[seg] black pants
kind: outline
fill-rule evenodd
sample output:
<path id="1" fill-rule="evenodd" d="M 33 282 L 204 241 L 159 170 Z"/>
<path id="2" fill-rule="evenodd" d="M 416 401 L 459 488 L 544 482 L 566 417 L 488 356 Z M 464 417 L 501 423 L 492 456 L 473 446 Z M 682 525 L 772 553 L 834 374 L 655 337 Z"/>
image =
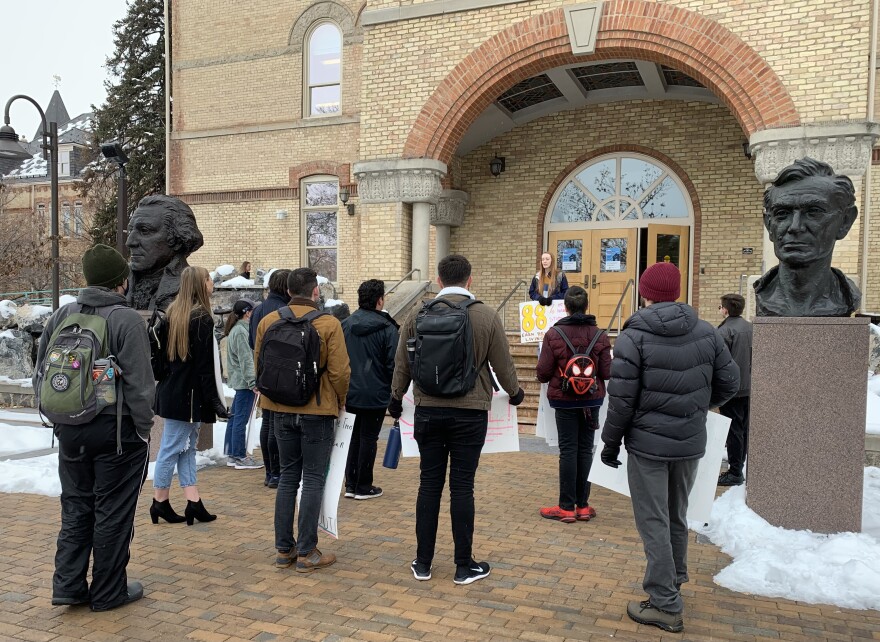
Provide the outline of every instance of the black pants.
<path id="1" fill-rule="evenodd" d="M 133 525 L 138 497 L 147 473 L 149 444 L 138 436 L 130 417 L 123 417 L 121 456 L 116 451 L 116 417 L 112 415 L 99 415 L 94 422 L 83 426 L 56 425 L 56 431 L 59 441 L 59 473 L 61 484 L 61 529 L 58 537 L 53 580 L 53 597 L 65 597 L 89 601 L 95 610 L 110 609 L 123 603 L 127 594 L 126 568 L 130 557 L 129 549 L 134 533 Z M 86 582 L 90 557 L 93 557 L 91 586 Z"/>
<path id="2" fill-rule="evenodd" d="M 457 566 L 471 563 L 475 512 L 474 499 L 474 479 L 487 432 L 488 411 L 450 408 L 435 408 L 419 406 L 415 409 L 414 436 L 420 451 L 420 481 L 416 509 L 417 561 L 430 565 L 434 555 L 441 499 L 445 483 L 447 466 L 449 462 L 450 509 L 455 552 L 454 557 Z"/>
<path id="3" fill-rule="evenodd" d="M 356 415 L 352 436 L 347 458 L 345 488 L 359 494 L 369 492 L 373 484 L 373 473 L 377 450 L 377 443 L 385 415 L 385 408 L 377 409 L 361 409 L 348 407 L 347 411 Z"/>
<path id="4" fill-rule="evenodd" d="M 260 444 L 264 466 L 267 475 L 276 477 L 280 476 L 280 469 L 279 452 L 274 429 L 274 411 L 265 409 L 262 409 L 262 424 L 260 434 Z"/>
<path id="5" fill-rule="evenodd" d="M 719 408 L 721 414 L 731 419 L 731 423 L 726 442 L 728 453 L 729 470 L 731 474 L 742 475 L 748 449 L 749 416 L 750 396 L 734 398 Z"/>
<path id="6" fill-rule="evenodd" d="M 587 507 L 591 486 L 588 479 L 593 459 L 593 452 L 595 433 L 598 423 L 599 407 L 593 408 L 555 409 L 560 454 L 559 459 L 559 506 L 564 510 L 574 510 L 576 506 L 580 508 Z"/>

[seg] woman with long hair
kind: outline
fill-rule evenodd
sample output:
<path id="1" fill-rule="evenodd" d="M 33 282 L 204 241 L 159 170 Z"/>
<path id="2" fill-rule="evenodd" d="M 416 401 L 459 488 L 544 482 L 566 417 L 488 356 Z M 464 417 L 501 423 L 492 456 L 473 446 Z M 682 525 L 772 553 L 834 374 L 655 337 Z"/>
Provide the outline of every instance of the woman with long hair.
<path id="1" fill-rule="evenodd" d="M 154 473 L 154 499 L 149 513 L 154 524 L 161 517 L 171 523 L 186 521 L 191 526 L 195 520 L 206 522 L 216 519 L 203 505 L 196 483 L 196 448 L 200 423 L 213 424 L 218 417 L 228 417 L 225 405 L 218 392 L 214 362 L 214 325 L 209 296 L 214 287 L 206 269 L 190 265 L 181 273 L 179 294 L 168 308 L 166 320 L 160 340 L 167 360 L 166 376 L 158 383 L 154 413 L 164 419 L 164 427 Z M 169 502 L 170 486 L 175 465 L 178 471 L 179 482 L 187 501 L 184 517 L 176 514 Z"/>
<path id="2" fill-rule="evenodd" d="M 247 454 L 247 426 L 255 401 L 256 384 L 254 366 L 254 357 L 248 341 L 250 321 L 255 304 L 247 300 L 239 300 L 234 305 L 225 324 L 224 333 L 227 338 L 227 381 L 229 386 L 235 390 L 235 394 L 225 435 L 224 446 L 225 453 L 229 458 L 228 464 L 238 470 L 257 469 L 263 467 Z"/>
<path id="3" fill-rule="evenodd" d="M 569 287 L 565 273 L 557 268 L 555 258 L 552 254 L 546 252 L 541 255 L 538 264 L 538 271 L 532 280 L 529 292 L 531 300 L 537 301 L 544 306 L 550 306 L 554 300 L 563 300 Z"/>
<path id="4" fill-rule="evenodd" d="M 251 270 L 252 264 L 248 261 L 244 261 L 241 266 L 239 271 L 239 275 L 247 279 L 251 279 Z"/>

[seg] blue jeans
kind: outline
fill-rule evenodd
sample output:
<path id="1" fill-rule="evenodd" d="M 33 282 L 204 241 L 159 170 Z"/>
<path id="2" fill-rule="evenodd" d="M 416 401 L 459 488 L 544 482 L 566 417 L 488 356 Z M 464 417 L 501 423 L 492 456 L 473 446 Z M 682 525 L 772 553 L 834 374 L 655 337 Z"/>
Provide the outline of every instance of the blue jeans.
<path id="1" fill-rule="evenodd" d="M 176 464 L 180 486 L 184 487 L 196 485 L 196 448 L 200 426 L 199 422 L 187 422 L 166 418 L 154 471 L 154 489 L 170 489 L 172 476 Z"/>
<path id="2" fill-rule="evenodd" d="M 289 552 L 296 548 L 298 555 L 306 555 L 317 547 L 318 539 L 317 531 L 327 470 L 334 438 L 336 417 L 328 416 L 274 412 L 275 432 L 279 453 L 281 474 L 276 496 L 274 523 L 276 549 L 280 552 Z M 302 480 L 302 493 L 297 523 L 298 541 L 293 537 L 293 525 L 300 480 Z"/>
<path id="3" fill-rule="evenodd" d="M 238 458 L 244 458 L 247 453 L 246 434 L 248 422 L 255 398 L 255 393 L 248 389 L 236 390 L 226 427 L 224 451 L 229 457 Z"/>

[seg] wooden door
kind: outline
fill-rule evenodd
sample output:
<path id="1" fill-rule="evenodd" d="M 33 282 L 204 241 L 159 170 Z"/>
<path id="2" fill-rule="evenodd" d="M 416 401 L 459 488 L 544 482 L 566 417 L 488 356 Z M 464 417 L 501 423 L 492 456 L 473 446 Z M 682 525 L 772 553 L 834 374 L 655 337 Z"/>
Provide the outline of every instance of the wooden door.
<path id="1" fill-rule="evenodd" d="M 689 240 L 690 228 L 686 226 L 681 226 L 657 224 L 648 224 L 648 233 L 647 266 L 660 262 L 671 262 L 681 271 L 681 295 L 677 301 L 681 302 L 688 302 L 689 248 Z"/>
<path id="2" fill-rule="evenodd" d="M 638 255 L 637 240 L 639 231 L 635 228 L 593 230 L 591 241 L 592 249 L 589 288 L 590 312 L 596 316 L 598 325 L 602 327 L 607 327 L 619 302 L 629 280 L 634 279 L 637 273 Z M 634 312 L 635 288 L 631 286 L 623 300 L 620 313 L 620 325 Z M 618 323 L 615 319 L 614 328 L 618 328 Z"/>
<path id="3" fill-rule="evenodd" d="M 579 285 L 587 289 L 590 281 L 591 253 L 592 246 L 591 239 L 591 232 L 587 230 L 574 230 L 572 231 L 557 231 L 549 232 L 547 251 L 552 254 L 557 262 L 557 269 L 564 271 L 569 285 Z"/>

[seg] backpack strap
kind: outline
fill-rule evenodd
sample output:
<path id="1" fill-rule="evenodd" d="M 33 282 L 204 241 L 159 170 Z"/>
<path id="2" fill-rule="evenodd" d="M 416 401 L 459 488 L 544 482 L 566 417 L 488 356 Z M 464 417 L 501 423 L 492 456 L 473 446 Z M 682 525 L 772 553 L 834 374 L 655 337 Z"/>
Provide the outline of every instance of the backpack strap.
<path id="1" fill-rule="evenodd" d="M 322 367 L 320 363 L 316 364 L 317 383 L 315 393 L 317 404 L 321 405 L 320 387 L 322 374 L 326 371 L 326 364 Z M 322 316 L 329 316 L 328 312 L 316 309 L 311 311 L 299 318 L 310 323 Z M 292 320 L 297 318 L 289 306 L 284 306 L 278 310 L 282 320 Z"/>
<path id="2" fill-rule="evenodd" d="M 551 328 L 559 334 L 573 354 L 578 354 L 578 351 L 574 347 L 567 335 L 557 326 L 555 325 Z M 600 337 L 606 330 L 597 327 L 597 331 L 588 346 L 585 352 L 581 353 L 590 356 L 593 348 Z"/>
<path id="3" fill-rule="evenodd" d="M 117 441 L 117 455 L 122 455 L 122 447 L 121 438 L 123 407 L 123 394 L 120 380 L 123 373 L 119 366 L 115 355 L 109 354 L 106 356 L 114 369 L 114 385 L 116 392 L 117 402 L 116 407 L 117 431 L 116 435 Z M 128 308 L 129 306 L 118 304 L 90 309 L 95 311 L 89 314 L 95 314 L 104 318 L 107 323 L 108 327 L 107 339 L 109 344 L 109 318 L 114 311 L 121 309 Z M 105 347 L 109 351 L 109 345 Z"/>

